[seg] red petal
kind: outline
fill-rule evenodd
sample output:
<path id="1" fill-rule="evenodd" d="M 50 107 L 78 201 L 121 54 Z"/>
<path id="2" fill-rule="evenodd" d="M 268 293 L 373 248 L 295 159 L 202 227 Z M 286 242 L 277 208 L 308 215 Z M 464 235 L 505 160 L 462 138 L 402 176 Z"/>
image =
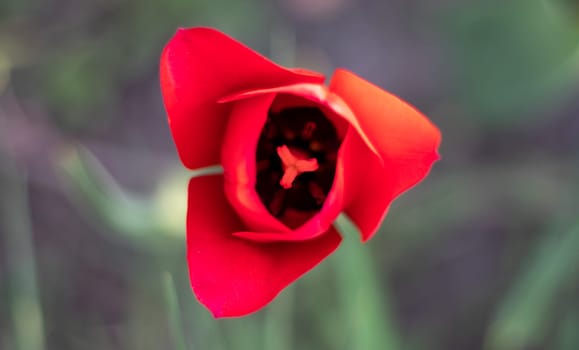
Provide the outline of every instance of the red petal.
<path id="1" fill-rule="evenodd" d="M 225 193 L 230 203 L 249 230 L 260 231 L 288 232 L 292 231 L 269 212 L 255 191 L 256 181 L 256 150 L 259 137 L 267 118 L 268 111 L 275 96 L 274 94 L 266 94 L 238 101 L 232 107 L 222 146 L 221 161 L 224 169 L 225 187 Z"/>
<path id="2" fill-rule="evenodd" d="M 426 176 L 434 161 L 438 159 L 437 149 L 441 140 L 440 132 L 430 121 L 413 107 L 395 96 L 345 70 L 336 70 L 329 88 L 342 98 L 352 110 L 364 134 L 370 141 L 381 156 L 381 160 L 367 149 L 359 136 L 353 135 L 341 146 L 347 149 L 344 161 L 346 198 L 349 202 L 345 211 L 361 231 L 363 240 L 367 240 L 376 231 L 390 204 L 394 198 L 420 181 Z"/>
<path id="3" fill-rule="evenodd" d="M 300 82 L 321 83 L 325 80 L 321 75 L 308 71 L 287 69 L 277 65 L 233 39 L 215 30 L 207 28 L 179 29 L 165 48 L 161 58 L 160 75 L 162 92 L 172 132 L 181 159 L 188 168 L 197 168 L 217 164 L 229 106 L 215 103 L 220 98 L 238 91 L 272 87 Z"/>
<path id="4" fill-rule="evenodd" d="M 233 237 L 230 233 L 242 229 L 243 225 L 229 206 L 222 189 L 223 183 L 222 175 L 193 178 L 189 183 L 189 204 L 187 220 L 188 261 L 192 288 L 199 300 L 203 304 L 217 317 L 240 316 L 253 312 L 265 306 L 284 288 L 316 265 L 337 248 L 341 239 L 334 229 L 317 239 L 301 243 L 283 243 L 261 244 Z"/>
<path id="5" fill-rule="evenodd" d="M 325 111 L 328 117 L 336 124 L 345 121 L 350 126 L 357 130 L 369 148 L 375 152 L 379 156 L 373 145 L 366 137 L 353 113 L 345 102 L 337 95 L 330 91 L 325 86 L 318 84 L 302 83 L 292 84 L 292 85 L 238 92 L 234 94 L 225 96 L 220 99 L 222 103 L 240 100 L 251 97 L 275 93 L 283 94 L 283 93 L 301 97 L 316 104 Z M 337 116 L 341 120 L 335 120 Z"/>

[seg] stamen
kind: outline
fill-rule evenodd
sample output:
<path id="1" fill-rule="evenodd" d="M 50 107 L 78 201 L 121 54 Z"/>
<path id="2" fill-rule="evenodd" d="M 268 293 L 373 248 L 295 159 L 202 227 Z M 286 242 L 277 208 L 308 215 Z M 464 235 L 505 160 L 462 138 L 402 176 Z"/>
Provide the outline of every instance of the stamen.
<path id="1" fill-rule="evenodd" d="M 279 189 L 279 190 L 275 192 L 271 201 L 268 207 L 271 213 L 272 213 L 276 216 L 280 214 L 282 212 L 285 198 L 286 196 L 286 191 Z"/>
<path id="2" fill-rule="evenodd" d="M 280 179 L 280 184 L 284 189 L 288 189 L 292 187 L 293 182 L 297 176 L 304 172 L 310 172 L 318 170 L 318 164 L 317 159 L 313 158 L 307 159 L 300 159 L 295 156 L 285 144 L 281 146 L 277 147 L 277 153 L 281 160 L 283 165 L 284 174 L 281 180 Z"/>
<path id="3" fill-rule="evenodd" d="M 305 124 L 303 129 L 301 135 L 304 140 L 308 140 L 312 138 L 313 134 L 317 127 L 316 123 L 310 121 Z"/>
<path id="4" fill-rule="evenodd" d="M 321 186 L 314 182 L 310 182 L 308 188 L 309 186 L 309 189 L 310 193 L 316 202 L 317 205 L 321 205 L 324 201 L 326 197 L 326 195 L 323 190 Z"/>
<path id="5" fill-rule="evenodd" d="M 309 145 L 309 149 L 313 152 L 319 152 L 323 149 L 323 145 L 321 142 L 317 141 L 311 141 Z"/>

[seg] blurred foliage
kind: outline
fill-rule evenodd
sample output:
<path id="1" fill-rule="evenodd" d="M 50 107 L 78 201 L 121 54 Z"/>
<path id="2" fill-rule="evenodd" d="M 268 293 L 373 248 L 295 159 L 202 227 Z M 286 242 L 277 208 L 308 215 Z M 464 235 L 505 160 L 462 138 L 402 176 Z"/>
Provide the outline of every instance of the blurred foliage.
<path id="1" fill-rule="evenodd" d="M 42 312 L 40 302 L 37 278 L 35 249 L 32 236 L 29 209 L 27 201 L 26 175 L 19 172 L 10 159 L 0 151 L 0 162 L 3 166 L 0 170 L 0 192 L 2 196 L 0 203 L 0 232 L 4 232 L 3 251 L 7 258 L 8 278 L 2 285 L 9 288 L 8 294 L 10 305 L 9 311 L 3 314 L 8 315 L 12 319 L 14 338 L 3 339 L 7 347 L 21 349 L 40 350 L 44 349 L 45 337 Z"/>
<path id="2" fill-rule="evenodd" d="M 21 61 L 30 62 L 31 70 L 22 72 L 16 81 L 17 88 L 23 85 L 24 93 L 40 96 L 59 118 L 55 121 L 67 128 L 86 128 L 98 122 L 108 121 L 113 114 L 111 109 L 118 104 L 118 99 L 123 93 L 123 88 L 141 74 L 157 64 L 163 46 L 176 28 L 194 25 L 212 25 L 234 34 L 249 36 L 256 33 L 265 21 L 265 16 L 255 16 L 265 4 L 255 0 L 240 3 L 221 0 L 209 3 L 183 0 L 156 1 L 150 0 L 94 1 L 81 1 L 77 2 L 53 0 L 53 7 L 41 2 L 4 1 L 5 29 L 0 34 L 0 53 L 7 50 L 13 64 L 20 67 Z M 36 32 L 37 21 L 41 21 L 40 34 Z M 59 10 L 66 6 L 66 10 Z"/>
<path id="3" fill-rule="evenodd" d="M 507 1 L 491 1 L 465 4 L 465 8 L 448 18 L 450 44 L 456 52 L 455 63 L 459 66 L 457 71 L 462 97 L 474 110 L 475 114 L 482 122 L 494 124 L 512 123 L 522 118 L 526 121 L 533 110 L 541 105 L 545 110 L 555 94 L 562 94 L 579 75 L 579 26 L 576 17 L 568 15 L 567 9 L 554 1 L 536 0 L 511 0 Z"/>
<path id="4" fill-rule="evenodd" d="M 0 350 L 85 349 L 277 349 L 397 349 L 574 350 L 579 348 L 579 270 L 579 182 L 579 93 L 579 7 L 576 0 L 447 1 L 440 3 L 388 1 L 386 14 L 380 0 L 354 2 L 327 0 L 333 15 L 301 18 L 295 8 L 306 4 L 298 0 L 262 1 L 145 0 L 51 1 L 5 0 L 0 5 Z M 162 47 L 178 26 L 215 26 L 264 53 L 288 64 L 314 46 L 333 60 L 329 53 L 369 43 L 387 27 L 402 45 L 387 48 L 387 54 L 421 42 L 411 35 L 421 35 L 441 52 L 443 73 L 435 63 L 425 71 L 438 78 L 435 103 L 404 96 L 433 118 L 444 134 L 443 159 L 419 188 L 404 195 L 393 205 L 381 230 L 369 244 L 360 245 L 354 229 L 344 216 L 339 222 L 345 243 L 337 252 L 285 291 L 263 311 L 241 319 L 214 320 L 190 292 L 185 261 L 184 224 L 187 179 L 221 171 L 218 166 L 188 173 L 179 166 L 158 95 L 157 64 Z M 391 69 L 381 47 L 371 47 L 349 64 L 361 66 L 376 59 Z"/>
<path id="5" fill-rule="evenodd" d="M 488 335 L 487 349 L 525 349 L 534 345 L 544 343 L 548 335 L 550 325 L 559 318 L 566 316 L 567 310 L 561 315 L 560 308 L 564 308 L 566 304 L 572 302 L 575 296 L 573 288 L 574 281 L 568 276 L 576 276 L 579 272 L 579 255 L 576 250 L 579 245 L 579 223 L 572 223 L 570 228 L 567 224 L 557 228 L 551 228 L 530 255 L 525 265 L 505 299 Z"/>

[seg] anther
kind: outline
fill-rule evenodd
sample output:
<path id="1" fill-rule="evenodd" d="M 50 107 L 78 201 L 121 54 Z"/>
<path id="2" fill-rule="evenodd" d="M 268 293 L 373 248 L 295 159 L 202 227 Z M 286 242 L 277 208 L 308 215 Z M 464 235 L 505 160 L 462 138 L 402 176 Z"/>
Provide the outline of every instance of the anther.
<path id="1" fill-rule="evenodd" d="M 317 127 L 316 123 L 310 121 L 305 124 L 303 129 L 301 133 L 301 135 L 304 140 L 307 140 L 311 139 L 312 136 Z"/>
<path id="2" fill-rule="evenodd" d="M 323 149 L 323 145 L 321 142 L 317 141 L 311 141 L 309 145 L 309 149 L 313 152 L 319 152 Z"/>
<path id="3" fill-rule="evenodd" d="M 310 193 L 316 202 L 317 205 L 321 205 L 324 201 L 326 197 L 326 195 L 323 190 L 321 186 L 314 182 L 310 182 L 308 188 Z"/>
<path id="4" fill-rule="evenodd" d="M 283 165 L 284 174 L 280 180 L 280 184 L 284 189 L 288 189 L 292 187 L 293 182 L 298 175 L 305 172 L 309 172 L 316 171 L 319 167 L 316 158 L 305 159 L 301 159 L 295 156 L 286 145 L 284 145 L 277 147 L 277 153 L 281 160 Z"/>
<path id="5" fill-rule="evenodd" d="M 282 212 L 285 198 L 286 196 L 286 191 L 280 189 L 275 192 L 271 201 L 268 206 L 270 212 L 277 216 L 278 215 Z"/>

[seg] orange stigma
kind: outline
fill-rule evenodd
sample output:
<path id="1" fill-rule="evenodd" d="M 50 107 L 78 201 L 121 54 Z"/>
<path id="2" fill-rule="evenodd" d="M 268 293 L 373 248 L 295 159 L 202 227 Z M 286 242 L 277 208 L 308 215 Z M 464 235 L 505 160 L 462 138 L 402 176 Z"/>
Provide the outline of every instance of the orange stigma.
<path id="1" fill-rule="evenodd" d="M 316 171 L 318 168 L 318 163 L 315 158 L 301 159 L 295 156 L 285 144 L 281 146 L 277 147 L 277 153 L 281 160 L 283 165 L 284 175 L 280 181 L 280 185 L 285 189 L 291 188 L 294 181 L 296 177 L 302 173 Z"/>

